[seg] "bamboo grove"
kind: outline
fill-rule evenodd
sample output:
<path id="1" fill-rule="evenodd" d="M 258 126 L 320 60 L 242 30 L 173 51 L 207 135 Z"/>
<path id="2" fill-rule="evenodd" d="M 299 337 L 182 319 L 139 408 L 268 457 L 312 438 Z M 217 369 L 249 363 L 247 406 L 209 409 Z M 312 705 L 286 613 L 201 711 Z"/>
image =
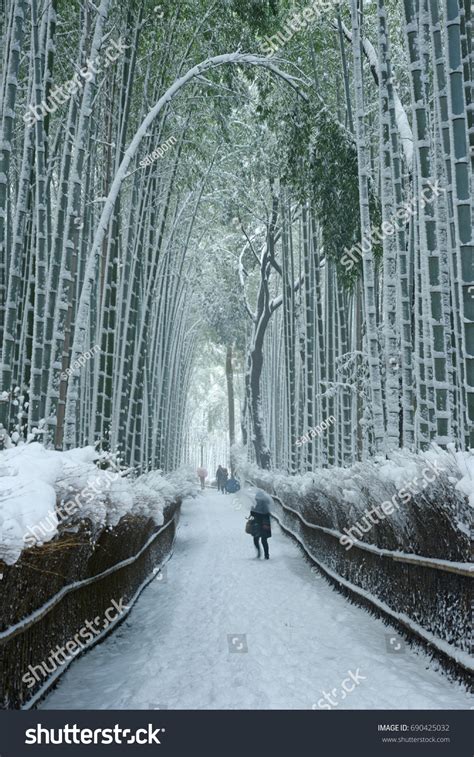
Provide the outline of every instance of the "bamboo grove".
<path id="1" fill-rule="evenodd" d="M 38 439 L 57 449 L 95 443 L 119 451 L 134 467 L 174 469 L 183 459 L 183 440 L 189 437 L 187 403 L 199 342 L 209 334 L 213 312 L 226 311 L 234 327 L 221 332 L 228 354 L 234 348 L 242 352 L 244 393 L 242 439 L 261 467 L 275 466 L 295 472 L 330 465 L 343 465 L 400 447 L 418 450 L 433 444 L 474 447 L 474 269 L 472 239 L 473 189 L 472 23 L 469 0 L 345 0 L 298 30 L 287 23 L 295 14 L 291 4 L 259 1 L 162 3 L 140 0 L 69 4 L 61 0 L 7 0 L 0 21 L 2 42 L 0 168 L 0 422 L 13 438 Z M 203 304 L 201 279 L 215 282 Z"/>
<path id="2" fill-rule="evenodd" d="M 124 459 L 143 468 L 173 468 L 180 462 L 186 398 L 195 347 L 195 334 L 190 323 L 189 265 L 186 259 L 200 198 L 209 169 L 203 160 L 182 148 L 191 142 L 190 125 L 196 121 L 192 93 L 172 115 L 169 106 L 147 128 L 134 163 L 124 175 L 107 222 L 103 220 L 103 210 L 130 141 L 152 105 L 185 68 L 194 36 L 199 40 L 199 28 L 193 30 L 190 18 L 170 9 L 166 17 L 151 4 L 102 1 L 99 5 L 11 0 L 3 17 L 2 118 L 0 197 L 2 384 L 1 421 L 6 429 L 59 448 L 97 442 L 122 451 Z"/>

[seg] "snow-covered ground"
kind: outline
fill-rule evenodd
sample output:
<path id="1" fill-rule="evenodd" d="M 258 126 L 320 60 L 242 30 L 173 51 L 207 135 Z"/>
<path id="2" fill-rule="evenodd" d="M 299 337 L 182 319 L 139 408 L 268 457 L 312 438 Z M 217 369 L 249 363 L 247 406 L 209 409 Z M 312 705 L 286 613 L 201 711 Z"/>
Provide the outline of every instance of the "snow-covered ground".
<path id="1" fill-rule="evenodd" d="M 472 703 L 461 685 L 450 681 L 423 653 L 414 653 L 395 638 L 388 627 L 338 594 L 306 563 L 297 547 L 273 525 L 269 561 L 256 560 L 251 538 L 244 533 L 244 509 L 238 510 L 235 499 L 209 491 L 195 500 L 185 500 L 174 555 L 167 564 L 165 573 L 149 585 L 120 629 L 72 665 L 41 707 L 47 709 L 155 709 L 315 709 L 331 707 L 324 692 L 336 703 L 331 709 L 467 709 Z"/>

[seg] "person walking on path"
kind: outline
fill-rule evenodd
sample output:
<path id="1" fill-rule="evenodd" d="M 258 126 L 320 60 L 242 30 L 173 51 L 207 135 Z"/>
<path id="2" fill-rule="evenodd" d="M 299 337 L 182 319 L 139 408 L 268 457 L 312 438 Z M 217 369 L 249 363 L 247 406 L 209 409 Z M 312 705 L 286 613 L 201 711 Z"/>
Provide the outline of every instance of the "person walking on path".
<path id="1" fill-rule="evenodd" d="M 216 479 L 218 492 L 224 492 L 224 470 L 221 465 L 219 465 L 216 472 Z"/>
<path id="2" fill-rule="evenodd" d="M 223 471 L 222 490 L 224 494 L 227 494 L 227 491 L 226 487 L 228 480 L 229 476 L 228 475 L 228 469 L 224 466 Z"/>
<path id="3" fill-rule="evenodd" d="M 271 530 L 270 513 L 272 501 L 269 495 L 261 489 L 257 489 L 255 493 L 255 504 L 251 507 L 250 515 L 253 520 L 253 529 L 252 531 L 254 544 L 257 552 L 257 558 L 260 558 L 261 554 L 259 541 L 261 541 L 264 553 L 265 559 L 269 560 L 269 553 L 268 540 L 271 536 Z"/>
<path id="4" fill-rule="evenodd" d="M 201 486 L 201 490 L 205 490 L 205 481 L 208 475 L 208 473 L 207 469 L 201 466 L 197 468 L 197 474 L 199 478 Z"/>

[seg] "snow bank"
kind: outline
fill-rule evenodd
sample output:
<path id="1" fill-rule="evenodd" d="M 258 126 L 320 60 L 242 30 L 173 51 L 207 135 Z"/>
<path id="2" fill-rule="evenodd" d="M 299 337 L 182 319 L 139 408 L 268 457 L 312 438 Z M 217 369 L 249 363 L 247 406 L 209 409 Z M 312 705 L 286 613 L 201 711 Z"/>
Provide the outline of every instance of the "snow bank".
<path id="1" fill-rule="evenodd" d="M 379 458 L 358 463 L 349 468 L 317 469 L 305 474 L 291 476 L 279 470 L 265 471 L 248 461 L 243 450 L 234 450 L 239 475 L 277 495 L 287 504 L 296 509 L 310 522 L 342 533 L 356 524 L 373 508 L 390 501 L 397 503 L 393 512 L 363 535 L 363 541 L 381 548 L 463 562 L 470 560 L 469 526 L 474 504 L 474 452 L 456 452 L 452 447 L 447 450 L 434 446 L 425 453 L 415 454 L 406 450 L 393 451 L 388 459 Z"/>
<path id="2" fill-rule="evenodd" d="M 91 446 L 63 452 L 45 449 L 39 442 L 17 446 L 0 452 L 0 559 L 10 565 L 16 562 L 24 548 L 49 542 L 61 529 L 74 530 L 78 523 L 87 517 L 97 529 L 113 527 L 127 514 L 152 518 L 158 526 L 163 523 L 163 509 L 172 502 L 197 493 L 195 474 L 189 469 L 182 469 L 166 477 L 155 471 L 134 479 L 130 471 L 122 471 L 115 467 L 107 455 L 99 453 Z"/>
<path id="3" fill-rule="evenodd" d="M 471 454 L 463 453 L 456 453 L 456 458 L 459 470 L 463 477 L 456 483 L 456 489 L 464 494 L 468 499 L 470 507 L 474 509 L 474 450 L 471 450 Z"/>

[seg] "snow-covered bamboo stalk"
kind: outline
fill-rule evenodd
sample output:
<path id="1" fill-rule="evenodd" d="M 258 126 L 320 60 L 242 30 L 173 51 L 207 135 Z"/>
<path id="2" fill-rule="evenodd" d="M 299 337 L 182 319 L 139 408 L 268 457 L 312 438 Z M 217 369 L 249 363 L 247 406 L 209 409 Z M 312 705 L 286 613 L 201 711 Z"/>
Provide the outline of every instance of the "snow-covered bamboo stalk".
<path id="1" fill-rule="evenodd" d="M 369 200 L 370 163 L 366 137 L 363 74 L 361 50 L 361 37 L 358 6 L 356 0 L 351 0 L 352 34 L 356 112 L 355 118 L 356 122 L 357 147 L 359 166 L 359 182 L 361 225 L 361 236 L 366 242 L 367 249 L 363 256 L 363 280 L 367 343 L 369 352 L 368 356 L 371 390 L 373 422 L 374 448 L 377 453 L 385 451 L 385 443 L 381 380 L 379 358 L 379 345 L 376 316 L 375 279 Z"/>

